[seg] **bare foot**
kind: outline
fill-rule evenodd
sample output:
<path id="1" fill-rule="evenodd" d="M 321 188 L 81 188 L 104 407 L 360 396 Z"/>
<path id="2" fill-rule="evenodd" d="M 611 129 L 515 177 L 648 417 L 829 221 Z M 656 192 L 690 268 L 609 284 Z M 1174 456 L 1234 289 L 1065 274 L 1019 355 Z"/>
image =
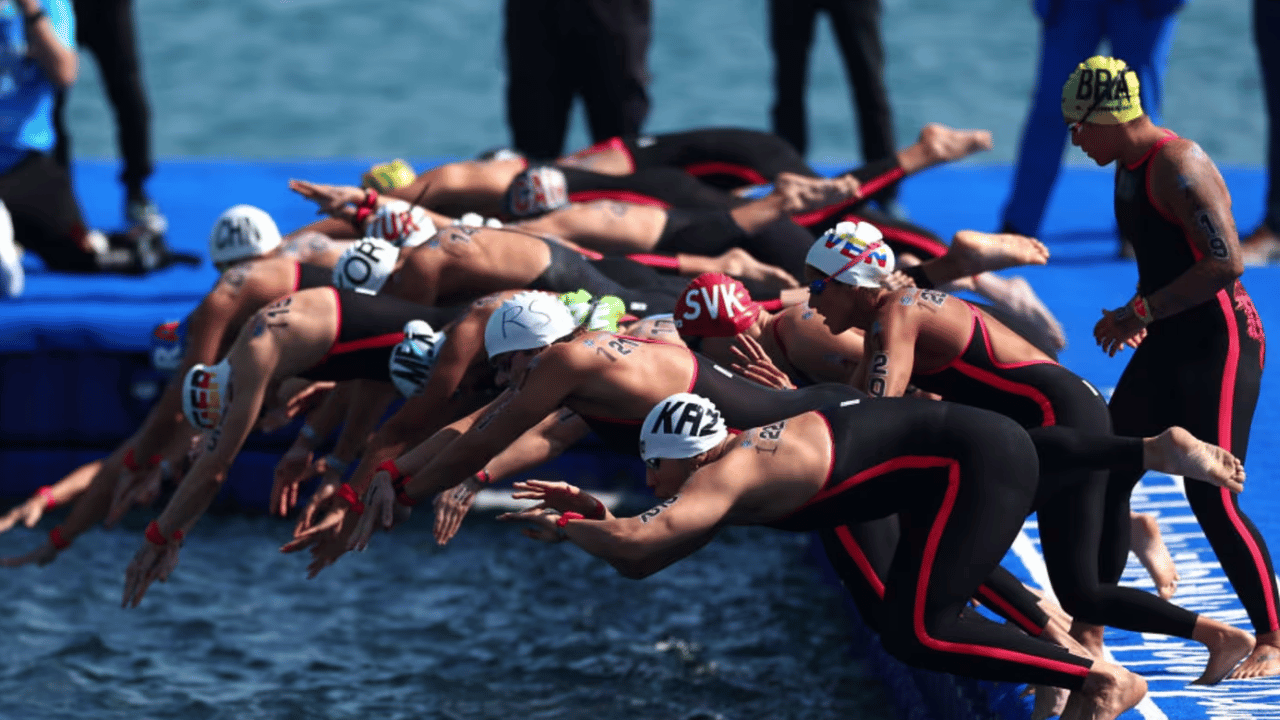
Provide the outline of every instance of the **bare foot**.
<path id="1" fill-rule="evenodd" d="M 993 139 L 990 131 L 978 129 L 954 129 L 938 123 L 929 123 L 922 128 L 917 142 L 925 151 L 926 157 L 935 164 L 958 160 L 975 153 L 992 149 Z"/>
<path id="2" fill-rule="evenodd" d="M 1145 679 L 1117 665 L 1105 661 L 1095 660 L 1082 688 L 1072 693 L 1062 713 L 1062 720 L 1112 720 L 1138 704 L 1146 694 L 1147 684 Z"/>
<path id="3" fill-rule="evenodd" d="M 1043 335 L 1041 343 L 1060 350 L 1066 346 L 1066 336 L 1061 324 L 1034 291 L 1026 280 L 1021 277 L 1004 278 L 993 274 L 983 273 L 975 277 L 975 286 L 979 293 L 1028 321 L 1031 327 L 1039 330 Z"/>
<path id="4" fill-rule="evenodd" d="M 733 277 L 757 281 L 777 290 L 799 287 L 799 283 L 791 274 L 779 267 L 762 262 L 742 248 L 734 247 L 715 258 L 720 271 Z"/>
<path id="5" fill-rule="evenodd" d="M 1280 674 L 1280 633 L 1271 632 L 1257 636 L 1257 642 L 1248 658 L 1243 661 L 1228 677 L 1233 679 L 1256 678 Z"/>
<path id="6" fill-rule="evenodd" d="M 1240 243 L 1244 263 L 1248 266 L 1255 266 L 1266 265 L 1280 260 L 1280 236 L 1263 224 Z"/>
<path id="7" fill-rule="evenodd" d="M 1071 625 L 1070 636 L 1083 647 L 1083 654 L 1096 660 L 1104 659 L 1104 626 L 1090 624 L 1076 619 Z"/>
<path id="8" fill-rule="evenodd" d="M 1201 677 L 1191 683 L 1201 685 L 1215 685 L 1227 676 L 1238 663 L 1251 653 L 1255 646 L 1255 639 L 1251 633 L 1201 615 L 1197 620 L 1193 633 L 1193 639 L 1206 645 L 1210 652 L 1209 660 Z"/>
<path id="9" fill-rule="evenodd" d="M 1051 717 L 1061 715 L 1065 708 L 1068 699 L 1069 693 L 1066 689 L 1053 686 L 1037 685 L 1029 687 L 1028 692 L 1034 693 L 1034 702 L 1030 720 L 1046 720 Z"/>
<path id="10" fill-rule="evenodd" d="M 1141 513 L 1131 512 L 1131 548 L 1154 581 L 1159 597 L 1167 600 L 1175 594 L 1179 577 L 1176 567 L 1166 546 L 1163 541 L 1157 520 L 1153 516 Z"/>
<path id="11" fill-rule="evenodd" d="M 1228 451 L 1195 438 L 1184 428 L 1173 426 L 1157 436 L 1144 439 L 1144 463 L 1146 468 L 1205 482 L 1237 492 L 1243 491 L 1246 475 L 1242 462 Z"/>
<path id="12" fill-rule="evenodd" d="M 1024 265 L 1047 265 L 1050 253 L 1047 247 L 1037 239 L 1021 235 L 1008 233 L 988 233 L 972 230 L 961 230 L 956 233 L 945 256 L 952 259 L 959 277 Z"/>
<path id="13" fill-rule="evenodd" d="M 786 172 L 778 174 L 775 180 L 773 193 L 781 198 L 783 211 L 788 214 L 801 214 L 858 197 L 860 192 L 860 182 L 855 178 L 848 175 L 835 178 L 814 178 Z"/>

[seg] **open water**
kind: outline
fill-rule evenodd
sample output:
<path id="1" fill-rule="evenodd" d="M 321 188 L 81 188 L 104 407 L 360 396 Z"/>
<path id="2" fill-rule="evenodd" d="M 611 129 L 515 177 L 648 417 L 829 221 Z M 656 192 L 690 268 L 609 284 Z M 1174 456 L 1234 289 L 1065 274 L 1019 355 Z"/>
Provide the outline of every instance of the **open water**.
<path id="1" fill-rule="evenodd" d="M 289 525 L 264 518 L 222 517 L 202 521 L 170 583 L 154 587 L 138 610 L 119 609 L 124 567 L 141 540 L 141 517 L 125 529 L 92 532 L 50 567 L 3 571 L 0 577 L 0 716 L 3 720 L 403 718 L 631 718 L 655 720 L 889 718 L 888 700 L 847 648 L 848 628 L 838 592 L 817 578 L 804 536 L 736 528 L 691 558 L 642 582 L 629 581 L 573 548 L 541 546 L 490 520 L 472 520 L 449 548 L 435 549 L 424 523 L 415 522 L 307 582 L 304 559 L 277 554 Z M 359 3 L 326 0 L 136 0 L 144 72 L 154 112 L 154 150 L 161 161 L 184 157 L 461 157 L 507 142 L 502 96 L 500 0 Z M 994 130 L 998 146 L 978 162 L 1011 162 L 1034 78 L 1037 26 L 1026 0 L 884 0 L 888 71 L 900 145 L 928 121 Z M 764 0 L 655 0 L 651 131 L 719 124 L 766 128 L 770 98 Z M 1223 165 L 1261 163 L 1265 123 L 1246 0 L 1191 0 L 1183 14 L 1170 70 L 1166 125 L 1196 139 Z M 845 80 L 824 22 L 815 48 L 810 93 L 812 160 L 840 164 L 860 158 Z M 113 157 L 115 132 L 88 56 L 69 102 L 76 153 L 83 157 Z M 0 555 L 17 554 L 40 542 L 49 520 L 37 531 L 17 530 L 0 537 Z M 565 148 L 589 142 L 579 118 Z"/>

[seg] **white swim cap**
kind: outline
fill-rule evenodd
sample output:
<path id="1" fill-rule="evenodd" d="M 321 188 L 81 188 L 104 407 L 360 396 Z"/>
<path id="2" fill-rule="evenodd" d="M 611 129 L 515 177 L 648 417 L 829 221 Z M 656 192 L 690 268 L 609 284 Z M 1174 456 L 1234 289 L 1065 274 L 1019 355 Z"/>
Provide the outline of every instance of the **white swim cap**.
<path id="1" fill-rule="evenodd" d="M 694 457 L 715 447 L 727 437 L 728 432 L 720 412 L 712 402 L 706 398 L 692 393 L 677 393 L 662 400 L 648 413 L 641 427 L 639 449 L 641 457 L 646 460 L 657 458 L 672 459 L 682 459 Z"/>
<path id="2" fill-rule="evenodd" d="M 264 255 L 278 247 L 282 240 L 278 227 L 269 214 L 258 208 L 240 203 L 223 212 L 216 221 L 209 238 L 210 257 L 215 266 Z"/>
<path id="3" fill-rule="evenodd" d="M 573 332 L 577 326 L 570 311 L 556 296 L 538 292 L 523 292 L 507 300 L 490 316 L 485 329 L 485 344 L 490 358 L 509 352 L 545 347 Z"/>
<path id="4" fill-rule="evenodd" d="M 353 243 L 340 257 L 334 267 L 332 278 L 334 286 L 343 289 L 351 289 L 364 294 L 375 295 L 379 292 L 395 268 L 400 250 L 388 241 L 379 238 L 367 237 Z"/>
<path id="5" fill-rule="evenodd" d="M 504 208 L 511 217 L 521 218 L 541 215 L 569 204 L 567 182 L 564 174 L 560 169 L 550 166 L 537 166 L 525 170 L 515 176 L 508 188 L 504 200 Z"/>
<path id="6" fill-rule="evenodd" d="M 371 215 L 365 226 L 365 236 L 383 239 L 400 248 L 412 248 L 425 242 L 436 233 L 436 227 L 425 209 L 402 200 L 392 199 L 380 206 L 376 212 Z"/>
<path id="7" fill-rule="evenodd" d="M 882 281 L 894 272 L 895 262 L 893 250 L 884 242 L 881 231 L 869 222 L 841 222 L 817 239 L 808 252 L 805 262 L 841 283 L 866 288 L 880 288 Z"/>
<path id="8" fill-rule="evenodd" d="M 435 331 L 425 320 L 410 320 L 404 327 L 404 339 L 392 349 L 389 361 L 389 374 L 397 389 L 406 397 L 412 397 L 421 393 L 427 384 L 446 337 L 444 333 Z"/>
<path id="9" fill-rule="evenodd" d="M 183 417 L 194 427 L 203 430 L 212 429 L 220 423 L 230 401 L 231 393 L 231 366 L 227 358 L 212 366 L 196 363 L 185 375 L 182 388 Z"/>

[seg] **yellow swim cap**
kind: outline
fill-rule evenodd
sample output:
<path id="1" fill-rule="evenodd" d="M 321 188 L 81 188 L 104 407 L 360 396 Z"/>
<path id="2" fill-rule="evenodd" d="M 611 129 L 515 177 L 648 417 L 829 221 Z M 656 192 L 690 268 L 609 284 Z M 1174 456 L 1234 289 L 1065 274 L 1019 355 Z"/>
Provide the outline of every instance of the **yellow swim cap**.
<path id="1" fill-rule="evenodd" d="M 1076 122 L 1082 119 L 1090 123 L 1112 125 L 1125 123 L 1143 115 L 1139 93 L 1139 81 L 1136 73 L 1121 60 L 1104 56 L 1093 56 L 1077 66 L 1063 86 L 1062 95 L 1062 110 L 1064 118 L 1069 122 Z"/>

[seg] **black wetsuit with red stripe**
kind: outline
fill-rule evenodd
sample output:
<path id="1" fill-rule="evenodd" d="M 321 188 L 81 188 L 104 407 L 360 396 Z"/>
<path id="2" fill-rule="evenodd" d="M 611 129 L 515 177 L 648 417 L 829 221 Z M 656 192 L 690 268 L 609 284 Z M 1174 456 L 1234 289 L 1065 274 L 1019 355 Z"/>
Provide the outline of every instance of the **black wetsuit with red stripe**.
<path id="1" fill-rule="evenodd" d="M 1237 281 L 1201 305 L 1151 323 L 1118 382 L 1109 405 L 1117 434 L 1152 435 L 1171 425 L 1180 425 L 1202 440 L 1219 445 L 1244 461 L 1265 359 L 1265 335 L 1260 317 L 1241 281 Z M 1230 490 L 1199 482 L 1187 482 L 1184 489 L 1191 507 L 1258 633 L 1280 630 L 1275 572 L 1265 541 Z M 1151 164 L 1163 145 L 1177 137 L 1170 133 L 1133 166 L 1118 166 L 1115 183 L 1115 211 L 1121 236 L 1132 243 L 1137 261 L 1140 294 L 1147 297 L 1166 286 L 1204 258 L 1177 221 L 1154 204 L 1151 194 Z M 1128 491 L 1141 478 L 1141 471 L 1113 474 L 1114 492 L 1128 499 Z M 1124 560 L 1118 551 L 1112 563 L 1117 579 Z"/>
<path id="2" fill-rule="evenodd" d="M 311 288 L 332 286 L 333 269 L 325 267 L 299 262 L 296 268 L 293 292 Z"/>
<path id="3" fill-rule="evenodd" d="M 885 577 L 880 638 L 887 651 L 913 666 L 987 679 L 1080 688 L 1092 661 L 1074 657 L 1059 647 L 964 610 L 977 588 L 996 568 L 1018 534 L 1034 500 L 1039 461 L 1030 437 L 1011 419 L 981 409 L 942 402 L 904 398 L 851 400 L 818 411 L 830 428 L 833 453 L 827 485 L 804 506 L 771 526 L 794 531 L 828 530 L 896 514 L 902 534 Z"/>
<path id="4" fill-rule="evenodd" d="M 864 397 L 862 393 L 846 385 L 831 383 L 816 385 L 796 390 L 777 390 L 752 382 L 718 365 L 708 358 L 690 350 L 690 356 L 694 363 L 692 379 L 688 387 L 678 390 L 703 396 L 715 403 L 728 427 L 740 430 L 766 425 L 839 401 Z M 642 417 L 620 418 L 579 414 L 609 449 L 633 456 L 638 450 Z M 651 343 L 656 341 L 638 338 L 624 337 L 628 342 Z"/>
<path id="5" fill-rule="evenodd" d="M 1074 616 L 1088 623 L 1190 638 L 1197 615 L 1143 591 L 1117 585 L 1118 576 L 1105 559 L 1121 553 L 1121 570 L 1128 551 L 1129 505 L 1108 495 L 1108 469 L 1061 469 L 1057 463 L 1044 462 L 1033 508 L 1037 509 L 1044 562 L 1061 606 Z M 1040 360 L 1006 363 L 996 359 L 988 324 L 994 322 L 974 307 L 966 304 L 972 318 L 970 337 L 963 352 L 941 368 L 928 372 L 914 371 L 912 381 L 918 388 L 941 395 L 946 400 L 991 410 L 1012 418 L 1025 428 L 1068 429 L 1110 435 L 1110 420 L 1105 401 L 1092 385 L 1054 361 Z M 1131 471 L 1142 468 L 1141 442 L 1135 438 L 1116 439 L 1131 449 L 1115 467 Z"/>
<path id="6" fill-rule="evenodd" d="M 616 150 L 625 154 L 630 161 L 632 172 L 658 167 L 677 168 L 707 184 L 725 190 L 771 183 L 779 172 L 789 172 L 814 177 L 818 175 L 788 142 L 776 134 L 743 128 L 707 128 L 689 131 L 608 139 L 573 155 L 580 158 L 608 150 Z"/>
<path id="7" fill-rule="evenodd" d="M 436 308 L 389 296 L 371 295 L 335 288 L 333 292 L 338 306 L 338 334 L 328 352 L 320 362 L 298 375 L 306 379 L 339 381 L 361 379 L 390 382 L 389 357 L 391 349 L 403 339 L 403 326 L 411 320 L 423 320 L 438 330 L 464 311 L 465 307 Z"/>

